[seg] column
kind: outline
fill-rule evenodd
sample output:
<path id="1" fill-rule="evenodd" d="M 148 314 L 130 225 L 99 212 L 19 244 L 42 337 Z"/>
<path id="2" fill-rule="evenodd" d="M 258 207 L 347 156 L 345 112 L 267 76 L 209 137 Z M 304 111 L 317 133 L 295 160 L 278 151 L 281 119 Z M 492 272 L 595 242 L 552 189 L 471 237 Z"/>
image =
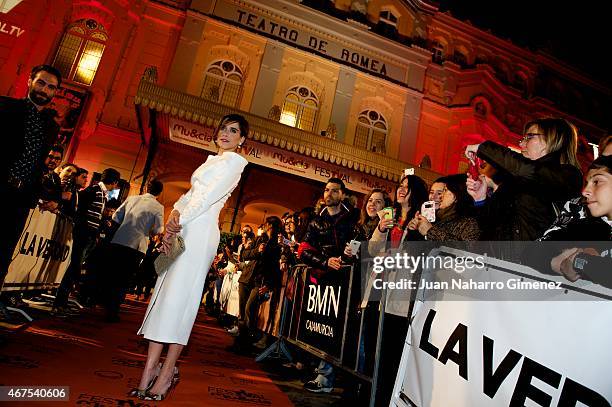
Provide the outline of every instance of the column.
<path id="1" fill-rule="evenodd" d="M 337 141 L 344 141 L 347 124 L 350 111 L 352 98 L 356 80 L 356 73 L 343 67 L 340 67 L 338 80 L 335 94 L 334 95 L 332 110 L 330 118 L 330 123 L 335 123 L 337 130 Z"/>
<path id="2" fill-rule="evenodd" d="M 278 80 L 282 65 L 282 61 L 285 48 L 276 43 L 269 40 L 266 45 L 256 85 L 251 104 L 250 112 L 261 117 L 268 117 L 269 111 L 273 105 L 274 95 L 277 88 Z"/>

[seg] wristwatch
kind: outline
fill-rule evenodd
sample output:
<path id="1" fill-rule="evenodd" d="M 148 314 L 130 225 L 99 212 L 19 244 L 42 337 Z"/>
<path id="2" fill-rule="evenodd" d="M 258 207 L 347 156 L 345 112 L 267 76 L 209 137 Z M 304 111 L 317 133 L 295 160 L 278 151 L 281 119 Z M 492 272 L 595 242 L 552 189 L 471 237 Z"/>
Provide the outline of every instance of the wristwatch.
<path id="1" fill-rule="evenodd" d="M 573 264 L 573 268 L 578 274 L 582 274 L 586 265 L 588 264 L 588 260 L 587 259 L 583 257 L 582 253 L 578 253 L 574 258 Z"/>

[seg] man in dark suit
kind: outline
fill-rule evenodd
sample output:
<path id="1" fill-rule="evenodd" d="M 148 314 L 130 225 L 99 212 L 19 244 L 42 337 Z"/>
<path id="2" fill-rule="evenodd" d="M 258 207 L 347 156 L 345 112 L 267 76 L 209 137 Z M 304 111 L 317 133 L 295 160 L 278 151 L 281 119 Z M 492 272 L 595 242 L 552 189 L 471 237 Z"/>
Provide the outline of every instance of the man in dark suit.
<path id="1" fill-rule="evenodd" d="M 47 65 L 33 67 L 28 82 L 28 94 L 26 98 L 18 99 L 0 96 L 0 124 L 2 122 L 3 158 L 0 162 L 0 193 L 7 208 L 4 214 L 5 224 L 0 239 L 0 286 L 3 282 L 15 248 L 25 224 L 30 208 L 34 208 L 39 197 L 41 181 L 44 170 L 44 157 L 49 151 L 49 145 L 53 144 L 53 137 L 57 137 L 56 124 L 43 113 L 43 109 L 51 102 L 61 82 L 61 73 L 56 69 Z"/>

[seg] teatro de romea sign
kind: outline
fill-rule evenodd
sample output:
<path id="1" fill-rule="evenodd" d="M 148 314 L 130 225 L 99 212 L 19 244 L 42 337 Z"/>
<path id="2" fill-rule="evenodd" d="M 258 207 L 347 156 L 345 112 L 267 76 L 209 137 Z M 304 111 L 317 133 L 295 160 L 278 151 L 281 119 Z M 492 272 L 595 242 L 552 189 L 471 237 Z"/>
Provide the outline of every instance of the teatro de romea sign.
<path id="1" fill-rule="evenodd" d="M 299 27 L 293 26 L 289 23 L 276 20 L 268 16 L 263 16 L 259 13 L 242 8 L 228 2 L 219 1 L 215 7 L 214 15 L 233 22 L 240 26 L 263 33 L 287 43 L 296 45 L 301 48 L 310 50 L 316 53 L 331 57 L 337 61 L 402 83 L 406 81 L 406 69 L 387 62 L 361 51 L 357 51 L 321 36 L 313 31 L 309 31 Z"/>

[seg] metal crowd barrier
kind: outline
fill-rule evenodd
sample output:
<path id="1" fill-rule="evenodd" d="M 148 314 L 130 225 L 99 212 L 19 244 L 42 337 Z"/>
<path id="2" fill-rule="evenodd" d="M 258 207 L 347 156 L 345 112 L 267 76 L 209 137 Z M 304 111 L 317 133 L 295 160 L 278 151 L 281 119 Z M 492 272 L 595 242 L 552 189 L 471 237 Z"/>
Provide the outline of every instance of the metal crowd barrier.
<path id="1" fill-rule="evenodd" d="M 368 383 L 370 387 L 370 406 L 374 405 L 377 385 L 380 350 L 384 317 L 384 292 L 382 302 L 378 308 L 378 324 L 374 326 L 364 326 L 366 309 L 362 310 L 359 318 L 356 313 L 361 302 L 361 292 L 359 280 L 355 278 L 353 267 L 348 266 L 338 271 L 330 271 L 320 278 L 314 278 L 311 274 L 312 269 L 308 265 L 300 264 L 289 268 L 286 287 L 282 291 L 279 306 L 281 312 L 277 329 L 276 341 L 257 356 L 256 361 L 261 362 L 267 359 L 286 359 L 292 363 L 294 358 L 290 351 L 289 344 L 327 362 L 359 379 L 363 383 Z M 376 343 L 374 349 L 365 349 L 364 352 L 375 352 L 372 373 L 364 373 L 365 366 L 359 367 L 365 332 L 369 329 L 376 329 Z"/>
<path id="2" fill-rule="evenodd" d="M 15 295 L 27 291 L 55 289 L 59 286 L 70 262 L 72 247 L 72 233 L 73 223 L 69 218 L 35 208 L 30 210 L 26 224 L 15 249 L 8 271 L 0 291 L 8 296 Z M 14 307 L 6 307 L 7 310 L 21 314 L 27 321 L 32 321 L 31 317 L 21 309 Z M 46 302 L 50 302 L 48 296 L 41 299 Z"/>

